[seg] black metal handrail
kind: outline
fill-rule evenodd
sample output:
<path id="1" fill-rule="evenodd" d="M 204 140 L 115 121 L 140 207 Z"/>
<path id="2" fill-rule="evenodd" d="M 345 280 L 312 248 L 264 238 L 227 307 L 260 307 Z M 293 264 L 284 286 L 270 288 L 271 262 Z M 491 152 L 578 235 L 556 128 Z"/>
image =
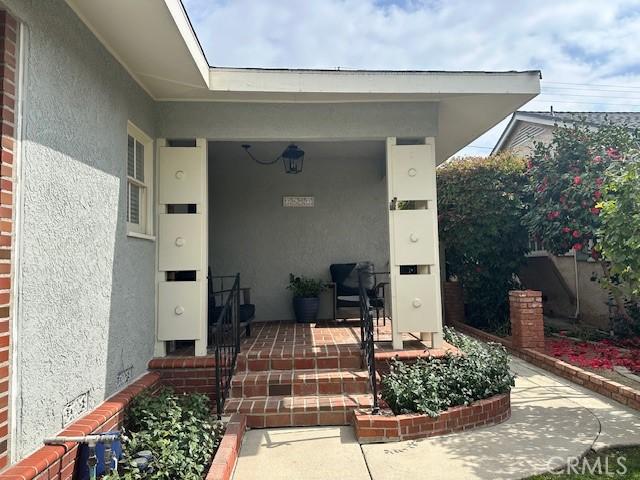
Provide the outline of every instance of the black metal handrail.
<path id="1" fill-rule="evenodd" d="M 212 340 L 215 358 L 215 378 L 217 417 L 221 419 L 225 401 L 228 395 L 237 357 L 240 347 L 240 332 L 239 317 L 240 295 L 240 274 L 234 276 L 214 277 L 221 280 L 221 287 L 219 291 L 209 293 L 212 295 L 218 295 L 222 297 L 226 294 L 222 308 L 215 319 L 213 336 Z M 225 278 L 234 278 L 232 287 L 225 289 L 223 283 Z"/>
<path id="2" fill-rule="evenodd" d="M 371 274 L 365 271 L 360 271 L 358 276 L 359 280 L 359 287 L 361 338 L 361 347 L 368 372 L 370 385 L 373 397 L 373 404 L 372 411 L 374 414 L 379 412 L 377 389 L 377 376 L 375 359 L 374 332 L 374 324 L 372 312 L 374 310 L 371 306 L 369 297 L 366 286 L 366 276 Z"/>

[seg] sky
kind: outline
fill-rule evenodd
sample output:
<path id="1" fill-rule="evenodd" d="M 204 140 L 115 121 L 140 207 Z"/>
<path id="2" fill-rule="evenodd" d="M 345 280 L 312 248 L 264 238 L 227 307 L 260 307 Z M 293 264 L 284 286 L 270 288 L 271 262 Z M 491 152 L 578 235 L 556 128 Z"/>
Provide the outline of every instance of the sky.
<path id="1" fill-rule="evenodd" d="M 542 69 L 542 94 L 521 109 L 528 110 L 555 111 L 640 111 L 640 0 L 182 0 L 210 64 L 214 66 L 241 67 L 378 69 L 397 70 L 478 70 L 493 71 Z M 459 153 L 488 155 L 506 124 L 506 119 Z"/>

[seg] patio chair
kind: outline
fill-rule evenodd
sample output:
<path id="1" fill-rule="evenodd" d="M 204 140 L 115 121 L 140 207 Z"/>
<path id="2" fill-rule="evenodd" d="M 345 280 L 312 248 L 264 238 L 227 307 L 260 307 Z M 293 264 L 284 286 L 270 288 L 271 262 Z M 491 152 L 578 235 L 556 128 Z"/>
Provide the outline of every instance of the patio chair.
<path id="1" fill-rule="evenodd" d="M 210 339 L 210 345 L 214 331 L 215 333 L 216 324 L 224 307 L 223 305 L 225 298 L 224 294 L 230 292 L 230 288 L 224 289 L 224 279 L 230 280 L 230 277 L 220 276 L 213 276 L 209 267 L 208 272 L 208 331 Z M 250 337 L 251 333 L 251 323 L 255 317 L 255 305 L 251 303 L 249 287 L 240 288 L 242 302 L 239 306 L 238 317 L 240 328 L 244 328 L 246 337 Z M 214 279 L 220 280 L 220 290 L 214 290 Z M 217 304 L 216 296 L 220 301 L 220 305 Z"/>
<path id="2" fill-rule="evenodd" d="M 370 262 L 361 262 L 357 263 L 335 264 L 330 265 L 330 271 L 332 282 L 328 284 L 333 293 L 333 319 L 336 320 L 341 310 L 360 308 L 358 275 L 360 271 L 365 271 L 364 277 L 367 281 L 365 287 L 369 296 L 370 304 L 376 311 L 376 324 L 379 324 L 380 312 L 382 310 L 383 321 L 383 325 L 386 325 L 386 314 L 385 287 L 389 282 L 378 282 L 378 275 L 384 275 L 386 272 L 375 272 L 374 264 Z M 344 319 L 349 317 L 340 317 Z"/>

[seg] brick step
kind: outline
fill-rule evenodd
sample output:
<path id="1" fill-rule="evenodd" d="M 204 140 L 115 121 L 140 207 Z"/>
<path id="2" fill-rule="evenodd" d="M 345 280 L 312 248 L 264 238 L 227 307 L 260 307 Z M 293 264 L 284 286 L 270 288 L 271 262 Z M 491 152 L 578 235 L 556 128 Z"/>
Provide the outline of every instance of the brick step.
<path id="1" fill-rule="evenodd" d="M 296 370 L 292 371 L 274 370 L 259 372 L 241 372 L 234 375 L 231 381 L 231 387 L 230 398 L 273 396 L 277 395 L 281 396 L 318 395 L 326 394 L 333 395 L 339 395 L 343 393 L 358 394 L 364 394 L 368 392 L 368 371 L 358 370 Z"/>
<path id="2" fill-rule="evenodd" d="M 362 368 L 362 360 L 359 345 L 350 345 L 310 346 L 268 350 L 251 350 L 247 352 L 239 352 L 236 372 L 247 371 L 292 370 L 311 370 L 315 369 L 322 370 L 326 369 L 339 370 L 357 370 Z"/>
<path id="3" fill-rule="evenodd" d="M 352 410 L 360 408 L 371 408 L 373 401 L 372 394 L 345 394 L 341 395 L 278 396 L 274 396 L 228 399 L 225 404 L 225 414 L 241 413 L 247 415 L 247 425 L 254 428 L 297 426 L 330 425 L 347 425 L 351 423 Z"/>

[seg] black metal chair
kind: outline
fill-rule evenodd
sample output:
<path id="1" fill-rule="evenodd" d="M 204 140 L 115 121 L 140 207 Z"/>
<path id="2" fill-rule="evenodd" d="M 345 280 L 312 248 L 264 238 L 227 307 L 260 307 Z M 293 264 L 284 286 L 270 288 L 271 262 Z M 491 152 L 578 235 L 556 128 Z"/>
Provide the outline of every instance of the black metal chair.
<path id="1" fill-rule="evenodd" d="M 225 289 L 225 279 L 231 283 L 235 276 L 213 276 L 209 267 L 208 272 L 208 330 L 210 338 L 215 330 L 216 324 L 223 310 L 224 298 L 225 293 L 230 293 L 230 287 Z M 250 337 L 251 333 L 251 323 L 255 317 L 255 305 L 251 303 L 250 293 L 250 287 L 240 288 L 242 295 L 242 303 L 240 303 L 238 311 L 238 319 L 240 328 L 244 328 L 246 337 Z M 214 291 L 214 281 L 219 284 L 219 289 Z"/>
<path id="2" fill-rule="evenodd" d="M 336 320 L 341 309 L 348 310 L 360 309 L 359 273 L 362 273 L 363 282 L 369 297 L 371 307 L 375 309 L 376 313 L 376 324 L 379 324 L 380 312 L 382 310 L 383 325 L 386 325 L 386 316 L 385 287 L 389 282 L 378 282 L 378 276 L 388 274 L 388 272 L 375 272 L 374 264 L 370 262 L 361 262 L 358 263 L 334 264 L 330 265 L 330 271 L 332 282 L 328 284 L 333 292 L 333 319 Z"/>

